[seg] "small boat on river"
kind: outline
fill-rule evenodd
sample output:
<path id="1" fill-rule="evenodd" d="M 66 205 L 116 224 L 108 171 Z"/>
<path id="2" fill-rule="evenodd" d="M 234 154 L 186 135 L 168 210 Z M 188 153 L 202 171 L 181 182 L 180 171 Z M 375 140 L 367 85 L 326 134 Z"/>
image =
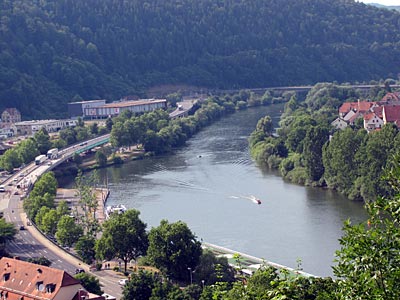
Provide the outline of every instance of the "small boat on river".
<path id="1" fill-rule="evenodd" d="M 116 213 L 120 214 L 125 212 L 127 210 L 125 206 L 122 204 L 117 204 L 119 205 L 115 205 L 107 206 L 106 209 L 105 213 L 106 219 L 108 219 L 112 213 Z"/>

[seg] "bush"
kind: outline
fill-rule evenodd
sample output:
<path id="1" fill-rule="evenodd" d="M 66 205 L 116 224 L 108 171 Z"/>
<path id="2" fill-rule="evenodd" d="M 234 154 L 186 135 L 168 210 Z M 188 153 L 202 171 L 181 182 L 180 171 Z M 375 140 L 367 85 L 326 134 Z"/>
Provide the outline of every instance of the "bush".
<path id="1" fill-rule="evenodd" d="M 114 164 L 122 164 L 124 163 L 123 159 L 119 156 L 117 155 L 113 155 L 112 160 Z"/>
<path id="2" fill-rule="evenodd" d="M 282 160 L 283 159 L 276 155 L 273 155 L 269 156 L 267 160 L 267 165 L 268 163 L 269 168 L 274 169 L 278 169 L 280 164 Z"/>
<path id="3" fill-rule="evenodd" d="M 99 271 L 102 269 L 102 263 L 98 262 L 97 264 L 96 262 L 96 270 Z"/>

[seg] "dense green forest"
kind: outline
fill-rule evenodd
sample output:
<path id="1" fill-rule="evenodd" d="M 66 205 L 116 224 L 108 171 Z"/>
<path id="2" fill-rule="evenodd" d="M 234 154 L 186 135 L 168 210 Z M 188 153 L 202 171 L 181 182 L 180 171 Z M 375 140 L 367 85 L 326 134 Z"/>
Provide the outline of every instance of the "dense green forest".
<path id="1" fill-rule="evenodd" d="M 94 0 L 82 1 L 60 0 L 0 0 L 0 109 L 12 106 L 21 110 L 24 118 L 66 116 L 66 103 L 74 99 L 104 98 L 114 100 L 129 94 L 145 95 L 146 87 L 164 84 L 188 84 L 211 88 L 231 88 L 311 84 L 323 81 L 362 81 L 389 77 L 396 78 L 400 61 L 400 14 L 394 10 L 380 9 L 350 0 L 252 0 L 200 0 L 146 1 Z"/>

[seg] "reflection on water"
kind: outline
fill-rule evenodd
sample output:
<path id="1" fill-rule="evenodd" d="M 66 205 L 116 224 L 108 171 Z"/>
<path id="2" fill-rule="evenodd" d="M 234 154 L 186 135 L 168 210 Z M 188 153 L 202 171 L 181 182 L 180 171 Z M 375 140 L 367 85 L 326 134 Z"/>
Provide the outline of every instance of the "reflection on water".
<path id="1" fill-rule="evenodd" d="M 141 210 L 141 217 L 150 227 L 157 226 L 162 219 L 167 219 L 171 222 L 184 220 L 200 239 L 292 267 L 296 267 L 296 260 L 300 257 L 304 271 L 318 275 L 332 275 L 331 267 L 335 250 L 339 248 L 338 239 L 341 235 L 342 222 L 348 218 L 357 221 L 364 220 L 366 216 L 360 203 L 351 202 L 331 191 L 304 187 L 286 183 L 276 173 L 258 168 L 249 155 L 247 139 L 259 119 L 268 113 L 277 124 L 282 106 L 275 106 L 251 109 L 237 113 L 221 120 L 200 132 L 188 142 L 187 146 L 170 155 L 131 162 L 117 167 L 109 168 L 100 172 L 103 178 L 107 177 L 111 193 L 108 204 L 124 203 L 127 207 Z M 262 205 L 258 205 L 251 201 L 252 195 L 262 200 Z"/>

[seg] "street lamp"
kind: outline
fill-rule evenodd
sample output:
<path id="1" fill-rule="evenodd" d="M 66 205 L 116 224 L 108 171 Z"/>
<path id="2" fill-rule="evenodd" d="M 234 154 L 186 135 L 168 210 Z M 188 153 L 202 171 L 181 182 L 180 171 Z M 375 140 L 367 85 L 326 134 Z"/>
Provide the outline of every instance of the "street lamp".
<path id="1" fill-rule="evenodd" d="M 204 289 L 204 285 L 205 281 L 204 279 L 201 280 L 202 284 L 202 288 Z"/>
<path id="2" fill-rule="evenodd" d="M 190 284 L 192 285 L 193 284 L 192 277 L 192 271 L 191 267 L 188 267 L 189 272 L 190 276 Z"/>

